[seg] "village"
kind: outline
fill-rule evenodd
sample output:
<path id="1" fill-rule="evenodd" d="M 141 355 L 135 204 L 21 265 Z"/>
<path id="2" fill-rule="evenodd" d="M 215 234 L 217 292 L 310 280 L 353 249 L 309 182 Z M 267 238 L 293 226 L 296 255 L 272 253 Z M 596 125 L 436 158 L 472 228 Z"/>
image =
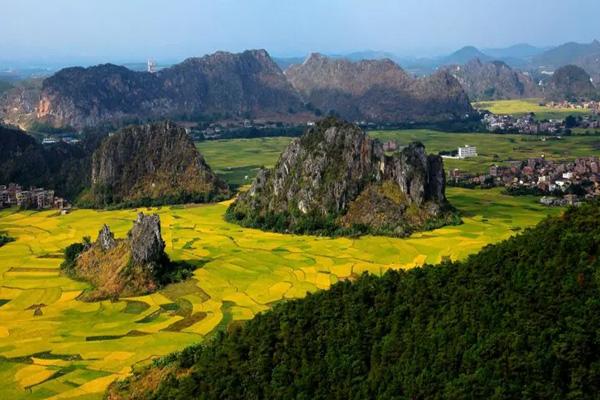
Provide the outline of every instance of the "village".
<path id="1" fill-rule="evenodd" d="M 558 102 L 552 101 L 553 102 L 544 103 L 540 104 L 543 106 L 555 109 L 563 109 L 586 110 L 591 110 L 593 114 L 600 114 L 600 101 L 588 101 L 576 102 L 562 101 Z"/>
<path id="2" fill-rule="evenodd" d="M 569 161 L 554 161 L 543 158 L 533 158 L 523 161 L 513 161 L 504 166 L 492 165 L 487 174 L 473 175 L 455 169 L 448 172 L 448 184 L 455 186 L 492 188 L 490 187 L 505 187 L 508 194 L 518 195 L 525 194 L 542 195 L 540 203 L 551 206 L 574 205 L 581 201 L 600 197 L 600 159 L 596 157 L 587 157 Z"/>
<path id="3" fill-rule="evenodd" d="M 541 134 L 556 135 L 563 134 L 570 134 L 564 120 L 551 120 L 543 122 L 536 120 L 533 113 L 528 114 L 524 116 L 518 117 L 510 115 L 497 115 L 490 113 L 485 113 L 482 120 L 485 127 L 489 132 L 496 133 L 515 133 L 532 135 Z"/>
<path id="4" fill-rule="evenodd" d="M 65 199 L 55 196 L 54 190 L 47 190 L 43 188 L 39 188 L 31 187 L 25 191 L 20 185 L 13 183 L 6 185 L 0 185 L 0 208 L 16 207 L 20 209 L 34 209 L 38 210 L 53 209 L 58 209 L 64 214 L 69 213 L 70 205 Z"/>
<path id="5" fill-rule="evenodd" d="M 570 135 L 573 128 L 589 129 L 592 130 L 600 129 L 600 119 L 596 111 L 590 115 L 574 116 L 570 116 L 564 119 L 551 119 L 543 121 L 537 120 L 534 113 L 530 113 L 522 116 L 504 115 L 498 115 L 488 112 L 482 111 L 482 122 L 486 130 L 492 133 L 538 135 L 538 134 L 551 135 Z"/>

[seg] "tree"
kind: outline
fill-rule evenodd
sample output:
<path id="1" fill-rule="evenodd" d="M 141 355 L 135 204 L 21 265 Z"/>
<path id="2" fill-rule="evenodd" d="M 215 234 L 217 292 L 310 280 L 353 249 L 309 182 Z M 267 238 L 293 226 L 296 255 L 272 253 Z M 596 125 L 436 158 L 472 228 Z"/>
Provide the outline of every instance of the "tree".
<path id="1" fill-rule="evenodd" d="M 565 126 L 568 130 L 577 126 L 577 119 L 572 115 L 570 115 L 565 118 Z"/>

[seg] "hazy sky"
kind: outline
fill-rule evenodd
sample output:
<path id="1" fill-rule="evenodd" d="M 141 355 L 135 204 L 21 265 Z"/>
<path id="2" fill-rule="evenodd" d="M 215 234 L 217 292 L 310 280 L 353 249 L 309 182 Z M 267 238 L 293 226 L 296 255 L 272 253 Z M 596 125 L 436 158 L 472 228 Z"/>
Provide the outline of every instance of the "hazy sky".
<path id="1" fill-rule="evenodd" d="M 446 52 L 468 44 L 484 47 L 496 47 L 525 42 L 545 46 L 570 41 L 588 42 L 600 36 L 600 0 L 193 0 L 0 0 L 0 59 L 56 60 L 133 61 L 152 57 L 159 60 L 170 61 L 220 50 L 238 51 L 249 48 L 264 48 L 279 56 L 303 55 L 311 51 L 338 53 L 369 49 L 420 56 Z"/>

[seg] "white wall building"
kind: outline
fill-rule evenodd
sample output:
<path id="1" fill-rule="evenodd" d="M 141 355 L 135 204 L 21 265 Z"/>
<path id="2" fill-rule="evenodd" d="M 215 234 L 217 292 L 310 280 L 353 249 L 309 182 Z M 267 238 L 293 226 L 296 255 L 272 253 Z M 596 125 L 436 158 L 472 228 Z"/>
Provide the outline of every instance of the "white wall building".
<path id="1" fill-rule="evenodd" d="M 476 157 L 478 156 L 477 152 L 477 148 L 473 146 L 466 145 L 458 148 L 458 158 L 463 159 L 465 158 Z"/>

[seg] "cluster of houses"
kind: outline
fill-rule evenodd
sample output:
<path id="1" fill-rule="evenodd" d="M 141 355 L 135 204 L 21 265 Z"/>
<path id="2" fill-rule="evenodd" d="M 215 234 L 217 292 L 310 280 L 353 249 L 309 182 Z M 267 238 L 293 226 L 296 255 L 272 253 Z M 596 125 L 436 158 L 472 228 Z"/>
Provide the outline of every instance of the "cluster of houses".
<path id="1" fill-rule="evenodd" d="M 43 139 L 42 140 L 42 144 L 45 145 L 50 145 L 62 142 L 69 144 L 75 144 L 80 143 L 81 140 L 75 137 L 71 136 L 48 136 Z"/>
<path id="2" fill-rule="evenodd" d="M 600 101 L 592 101 L 572 102 L 566 101 L 554 102 L 555 101 L 547 103 L 542 105 L 554 109 L 563 109 L 586 110 L 590 110 L 594 114 L 600 114 Z"/>
<path id="3" fill-rule="evenodd" d="M 600 119 L 587 115 L 580 117 L 577 120 L 576 125 L 578 128 L 600 130 Z"/>
<path id="4" fill-rule="evenodd" d="M 538 121 L 534 118 L 534 114 L 528 114 L 523 116 L 517 117 L 509 115 L 497 115 L 488 113 L 483 116 L 482 121 L 487 130 L 494 133 L 501 133 L 538 134 L 543 134 L 556 135 L 569 133 L 564 120 L 560 120 Z"/>
<path id="5" fill-rule="evenodd" d="M 39 210 L 55 208 L 65 212 L 71 207 L 66 200 L 60 197 L 55 196 L 54 191 L 41 188 L 36 188 L 32 187 L 26 190 L 17 184 L 12 183 L 8 185 L 0 185 L 0 208 L 13 207 L 17 207 L 21 209 L 35 209 Z"/>
<path id="6" fill-rule="evenodd" d="M 449 172 L 449 183 L 461 186 L 474 186 L 491 187 L 504 186 L 512 193 L 531 193 L 549 195 L 554 196 L 543 198 L 546 204 L 551 198 L 557 204 L 570 204 L 579 200 L 600 197 L 600 159 L 596 157 L 586 157 L 567 162 L 562 162 L 547 160 L 543 158 L 532 158 L 525 161 L 510 162 L 507 166 L 494 165 L 490 167 L 489 173 L 475 176 L 467 174 L 455 169 Z"/>
<path id="7" fill-rule="evenodd" d="M 209 140 L 222 138 L 233 132 L 244 130 L 249 130 L 264 131 L 285 130 L 295 128 L 300 128 L 304 129 L 307 126 L 314 126 L 316 122 L 310 121 L 304 123 L 294 122 L 278 122 L 259 120 L 253 120 L 247 119 L 245 120 L 235 120 L 219 121 L 206 124 L 191 124 L 188 126 L 184 125 L 188 131 L 188 133 L 198 140 Z"/>

